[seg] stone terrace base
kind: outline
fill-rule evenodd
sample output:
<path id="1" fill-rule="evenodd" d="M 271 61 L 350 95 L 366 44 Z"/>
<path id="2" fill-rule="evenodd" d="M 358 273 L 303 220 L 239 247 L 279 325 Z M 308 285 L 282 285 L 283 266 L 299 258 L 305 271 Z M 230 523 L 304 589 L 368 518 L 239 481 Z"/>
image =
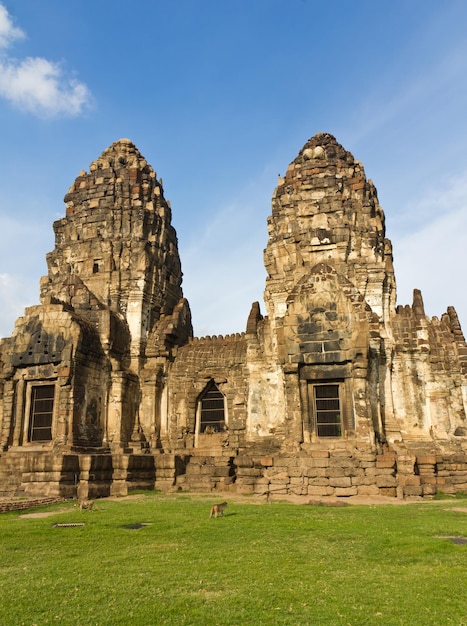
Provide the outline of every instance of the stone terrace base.
<path id="1" fill-rule="evenodd" d="M 39 497 L 84 498 L 105 497 L 111 495 L 125 495 L 130 491 L 138 489 L 155 489 L 155 457 L 151 455 L 115 454 L 92 454 L 45 452 L 8 451 L 0 457 L 0 497 L 20 497 L 35 498 Z M 173 476 L 170 481 L 173 485 Z"/>
<path id="2" fill-rule="evenodd" d="M 157 489 L 161 491 L 230 492 L 270 496 L 288 495 L 318 497 L 380 496 L 399 498 L 432 496 L 439 491 L 449 494 L 467 491 L 467 454 L 459 452 L 451 453 L 420 449 L 415 452 L 386 450 L 378 454 L 373 451 L 312 449 L 295 453 L 255 454 L 251 452 L 235 455 L 233 450 L 226 449 L 212 452 L 186 449 L 186 454 L 136 454 L 123 452 L 95 454 L 9 451 L 0 457 L 0 497 L 30 497 L 94 498 L 127 494 L 138 489 Z"/>
<path id="3" fill-rule="evenodd" d="M 239 492 L 270 496 L 275 495 L 299 495 L 319 497 L 382 496 L 400 498 L 418 496 L 431 496 L 440 491 L 451 494 L 456 492 L 467 491 L 467 454 L 446 455 L 426 454 L 418 456 L 408 454 L 397 455 L 392 452 L 381 454 L 352 454 L 343 450 L 316 450 L 305 456 L 288 457 L 283 455 L 260 457 L 240 457 L 235 460 L 237 466 L 236 479 L 236 487 Z"/>

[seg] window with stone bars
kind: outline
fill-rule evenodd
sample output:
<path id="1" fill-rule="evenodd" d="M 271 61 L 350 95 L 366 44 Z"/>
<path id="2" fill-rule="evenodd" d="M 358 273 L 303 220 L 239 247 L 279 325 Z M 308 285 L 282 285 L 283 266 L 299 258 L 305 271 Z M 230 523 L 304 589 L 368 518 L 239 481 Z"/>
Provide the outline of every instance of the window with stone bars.
<path id="1" fill-rule="evenodd" d="M 325 384 L 316 384 L 312 385 L 312 409 L 314 421 L 315 432 L 318 437 L 341 437 L 343 433 L 342 420 L 342 385 L 338 383 L 329 383 Z"/>
<path id="2" fill-rule="evenodd" d="M 200 398 L 200 416 L 199 433 L 210 433 L 221 432 L 225 431 L 225 413 L 224 396 L 212 379 L 206 387 Z"/>
<path id="3" fill-rule="evenodd" d="M 29 419 L 29 442 L 43 442 L 52 440 L 52 424 L 54 400 L 55 389 L 55 385 L 39 385 L 31 387 L 30 421 Z"/>

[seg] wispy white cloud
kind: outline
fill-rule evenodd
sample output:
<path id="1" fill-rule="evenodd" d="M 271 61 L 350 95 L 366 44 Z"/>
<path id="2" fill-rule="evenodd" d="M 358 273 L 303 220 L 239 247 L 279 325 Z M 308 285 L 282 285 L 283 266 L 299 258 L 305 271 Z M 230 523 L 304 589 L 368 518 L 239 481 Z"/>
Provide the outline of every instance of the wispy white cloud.
<path id="1" fill-rule="evenodd" d="M 39 304 L 39 291 L 40 273 L 46 274 L 47 269 L 45 258 L 45 254 L 51 246 L 50 227 L 34 221 L 24 221 L 0 214 L 0 338 L 11 335 L 15 320 L 24 313 L 25 307 Z"/>
<path id="2" fill-rule="evenodd" d="M 436 189 L 430 189 L 409 211 L 413 210 L 415 219 L 418 218 L 418 227 L 402 232 L 393 237 L 394 253 L 398 291 L 398 301 L 402 304 L 411 304 L 413 288 L 421 288 L 427 314 L 439 316 L 446 311 L 447 306 L 454 306 L 467 330 L 467 292 L 464 287 L 465 283 L 465 258 L 467 223 L 467 170 L 463 176 L 447 181 Z"/>
<path id="3" fill-rule="evenodd" d="M 216 334 L 221 335 L 244 331 L 252 302 L 259 301 L 263 315 L 265 311 L 263 300 L 266 274 L 262 256 L 267 240 L 267 230 L 266 217 L 270 211 L 271 190 L 268 172 L 264 172 L 258 179 L 248 182 L 235 198 L 213 210 L 210 220 L 205 218 L 205 226 L 185 244 L 180 246 L 180 253 L 184 275 L 183 291 L 190 303 L 195 334 L 199 336 Z"/>
<path id="4" fill-rule="evenodd" d="M 65 115 L 76 116 L 84 112 L 92 103 L 91 92 L 85 84 L 72 76 L 67 75 L 61 64 L 41 57 L 28 57 L 22 60 L 13 59 L 5 51 L 15 40 L 24 36 L 23 31 L 13 25 L 11 18 L 4 6 L 0 4 L 0 46 L 4 51 L 0 58 L 0 96 L 22 110 L 43 117 L 53 117 L 59 115 Z"/>
<path id="5" fill-rule="evenodd" d="M 395 134 L 402 128 L 410 129 L 419 125 L 425 129 L 433 122 L 437 124 L 441 120 L 448 123 L 439 113 L 452 107 L 463 110 L 467 96 L 467 46 L 465 42 L 455 40 L 440 51 L 439 56 L 422 64 L 414 62 L 411 68 L 409 62 L 406 68 L 401 65 L 415 53 L 409 49 L 403 51 L 402 59 L 376 77 L 364 93 L 359 105 L 355 111 L 353 125 L 347 128 L 347 139 L 352 146 L 364 142 L 373 137 L 380 137 L 385 131 Z"/>
<path id="6" fill-rule="evenodd" d="M 262 224 L 262 229 L 258 228 L 257 220 L 251 217 L 254 207 L 230 205 L 219 212 L 200 235 L 185 247 L 181 247 L 180 252 L 184 274 L 183 292 L 189 300 L 192 312 L 195 334 L 199 336 L 217 334 L 222 335 L 245 330 L 248 315 L 253 301 L 262 301 L 265 277 L 261 255 L 267 236 L 266 225 Z"/>
<path id="7" fill-rule="evenodd" d="M 0 3 L 0 48 L 5 48 L 9 46 L 14 40 L 24 38 L 25 36 L 24 32 L 19 28 L 14 26 L 9 14 L 5 7 Z"/>
<path id="8" fill-rule="evenodd" d="M 85 84 L 72 78 L 66 78 L 60 65 L 41 58 L 27 58 L 20 62 L 9 60 L 5 62 L 0 61 L 0 95 L 21 109 L 31 113 L 48 117 L 61 114 L 78 115 L 90 104 L 91 96 L 89 91 Z"/>
<path id="9" fill-rule="evenodd" d="M 461 215 L 465 212 L 467 218 L 467 170 L 455 177 L 445 177 L 433 183 L 422 191 L 424 192 L 406 204 L 404 215 L 399 217 L 399 227 L 404 229 L 408 223 L 410 229 L 416 229 L 425 230 L 445 219 L 449 220 L 458 213 Z"/>
<path id="10" fill-rule="evenodd" d="M 14 326 L 15 320 L 24 314 L 24 309 L 28 306 L 39 303 L 39 285 L 34 286 L 32 277 L 16 274 L 0 273 L 0 308 L 1 312 L 0 321 L 0 338 L 11 336 Z"/>

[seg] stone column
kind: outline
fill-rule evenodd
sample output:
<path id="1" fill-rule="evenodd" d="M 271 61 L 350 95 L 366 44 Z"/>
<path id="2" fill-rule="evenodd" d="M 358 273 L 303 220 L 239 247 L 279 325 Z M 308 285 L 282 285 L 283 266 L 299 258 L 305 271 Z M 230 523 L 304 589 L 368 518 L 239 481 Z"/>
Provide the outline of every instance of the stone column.
<path id="1" fill-rule="evenodd" d="M 111 447 L 117 447 L 127 442 L 122 442 L 122 403 L 124 382 L 123 373 L 121 372 L 114 372 L 112 375 L 111 387 L 109 395 L 109 399 L 107 417 L 107 430 L 108 442 Z"/>
<path id="2" fill-rule="evenodd" d="M 309 401 L 308 396 L 308 382 L 305 380 L 299 380 L 300 390 L 301 412 L 302 417 L 303 431 L 303 443 L 311 443 L 312 435 L 312 427 L 310 421 Z"/>
<path id="3" fill-rule="evenodd" d="M 88 499 L 89 495 L 89 482 L 92 459 L 92 455 L 79 455 L 79 464 L 80 468 L 79 481 L 77 488 L 77 496 L 78 500 L 84 500 Z"/>
<path id="4" fill-rule="evenodd" d="M 23 436 L 24 420 L 28 417 L 24 415 L 25 411 L 24 401 L 25 389 L 25 382 L 22 378 L 16 381 L 14 400 L 14 409 L 15 419 L 12 445 L 15 446 L 22 445 L 23 441 Z"/>
<path id="5" fill-rule="evenodd" d="M 4 383 L 3 394 L 2 411 L 0 415 L 2 427 L 2 431 L 0 437 L 0 451 L 7 448 L 7 446 L 12 444 L 13 437 L 13 433 L 11 430 L 13 427 L 12 421 L 14 408 L 14 383 L 11 379 Z"/>
<path id="6" fill-rule="evenodd" d="M 55 428 L 54 441 L 62 447 L 68 443 L 69 398 L 71 388 L 69 384 L 67 384 L 68 380 L 69 368 L 63 368 L 62 372 L 55 387 L 55 395 L 57 406 L 54 411 L 54 426 Z"/>
<path id="7" fill-rule="evenodd" d="M 300 393 L 300 388 L 298 376 L 298 368 L 297 364 L 291 364 L 284 367 L 285 381 L 286 411 L 286 444 L 294 448 L 303 442 L 303 435 L 302 412 Z"/>
<path id="8" fill-rule="evenodd" d="M 127 482 L 128 472 L 128 467 L 130 458 L 128 455 L 118 454 L 112 456 L 113 468 L 112 482 L 110 488 L 110 496 L 124 496 L 128 494 L 128 486 Z"/>

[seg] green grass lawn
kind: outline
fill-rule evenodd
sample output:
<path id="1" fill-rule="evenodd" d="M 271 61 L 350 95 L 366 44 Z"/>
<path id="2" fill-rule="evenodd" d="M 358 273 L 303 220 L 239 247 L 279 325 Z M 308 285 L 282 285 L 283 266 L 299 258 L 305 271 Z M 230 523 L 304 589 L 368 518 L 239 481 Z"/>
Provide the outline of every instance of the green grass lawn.
<path id="1" fill-rule="evenodd" d="M 225 518 L 209 519 L 212 497 L 147 493 L 132 499 L 96 501 L 94 512 L 80 511 L 70 501 L 27 512 L 52 511 L 54 516 L 29 519 L 21 518 L 25 511 L 0 514 L 0 624 L 9 626 L 54 624 L 91 625 L 270 625 L 278 624 L 309 625 L 467 625 L 467 545 L 456 545 L 441 536 L 467 536 L 467 513 L 453 508 L 467 506 L 467 501 L 444 501 L 402 505 L 328 507 L 285 503 L 259 504 L 254 499 L 230 500 Z M 85 522 L 85 527 L 53 527 L 57 524 Z M 137 531 L 124 527 L 137 523 L 148 524 Z"/>

